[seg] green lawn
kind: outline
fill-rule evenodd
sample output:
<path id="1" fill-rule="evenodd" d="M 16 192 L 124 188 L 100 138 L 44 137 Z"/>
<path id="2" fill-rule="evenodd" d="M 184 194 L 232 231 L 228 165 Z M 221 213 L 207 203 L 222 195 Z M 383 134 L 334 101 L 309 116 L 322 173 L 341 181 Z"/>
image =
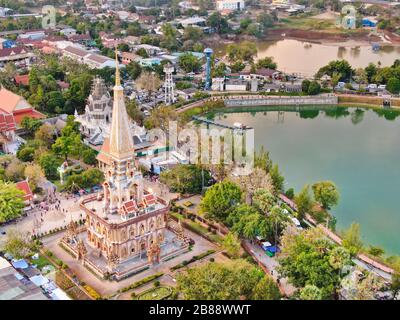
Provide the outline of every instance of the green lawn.
<path id="1" fill-rule="evenodd" d="M 39 258 L 37 260 L 31 259 L 31 263 L 37 266 L 37 268 L 41 270 L 41 269 L 47 265 L 50 265 L 54 266 L 49 260 L 42 255 L 39 255 Z"/>
<path id="2" fill-rule="evenodd" d="M 137 298 L 137 300 L 161 300 L 165 299 L 171 295 L 172 291 L 173 290 L 169 287 L 156 287 L 158 288 L 153 288 L 143 292 Z"/>
<path id="3" fill-rule="evenodd" d="M 197 221 L 193 221 L 189 219 L 185 219 L 183 215 L 174 212 L 170 212 L 170 215 L 182 220 L 185 224 L 189 226 L 189 229 L 193 229 L 191 230 L 200 234 L 204 234 L 214 242 L 218 243 L 222 243 L 222 239 L 223 240 L 221 236 L 217 234 L 213 234 L 212 232 L 208 231 L 208 229 L 198 222 Z"/>

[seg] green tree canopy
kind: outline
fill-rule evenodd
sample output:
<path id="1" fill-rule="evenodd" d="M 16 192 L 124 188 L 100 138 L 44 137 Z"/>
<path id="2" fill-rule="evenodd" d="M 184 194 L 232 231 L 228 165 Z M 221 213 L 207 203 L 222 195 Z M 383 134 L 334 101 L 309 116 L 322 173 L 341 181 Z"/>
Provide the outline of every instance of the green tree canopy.
<path id="1" fill-rule="evenodd" d="M 276 284 L 259 269 L 243 260 L 235 260 L 222 263 L 211 263 L 188 269 L 187 272 L 179 274 L 177 277 L 178 289 L 186 300 L 226 300 L 255 299 L 274 300 L 280 298 L 280 294 Z"/>
<path id="2" fill-rule="evenodd" d="M 160 181 L 164 183 L 174 192 L 183 193 L 183 194 L 188 193 L 201 193 L 204 181 L 204 186 L 207 186 L 210 179 L 210 173 L 206 170 L 202 170 L 201 166 L 195 165 L 177 165 L 173 169 L 166 171 L 162 172 L 160 176 Z"/>
<path id="3" fill-rule="evenodd" d="M 37 245 L 32 241 L 28 235 L 18 231 L 14 229 L 8 231 L 6 239 L 4 244 L 1 249 L 5 252 L 9 253 L 16 259 L 20 259 L 29 257 L 33 252 L 37 251 Z"/>
<path id="4" fill-rule="evenodd" d="M 321 290 L 317 287 L 313 285 L 306 285 L 305 287 L 300 290 L 300 299 L 303 300 L 322 300 L 322 294 Z"/>
<path id="5" fill-rule="evenodd" d="M 23 192 L 16 188 L 15 184 L 0 181 L 0 224 L 16 218 L 20 216 L 24 207 L 25 207 L 23 199 Z"/>
<path id="6" fill-rule="evenodd" d="M 179 58 L 178 64 L 184 71 L 188 73 L 191 72 L 198 72 L 201 68 L 201 62 L 197 57 L 190 53 L 183 53 Z"/>
<path id="7" fill-rule="evenodd" d="M 389 79 L 387 83 L 387 90 L 392 93 L 395 94 L 399 94 L 400 92 L 400 79 L 392 77 L 392 78 Z"/>
<path id="8" fill-rule="evenodd" d="M 352 255 L 356 255 L 363 248 L 363 244 L 361 238 L 360 229 L 360 225 L 357 223 L 352 223 L 348 229 L 344 231 L 342 239 L 342 245 L 349 250 L 349 251 Z"/>
<path id="9" fill-rule="evenodd" d="M 340 270 L 349 262 L 346 258 L 346 254 L 341 251 L 335 250 L 335 246 L 327 239 L 322 231 L 317 228 L 300 231 L 292 228 L 287 228 L 281 238 L 281 254 L 279 271 L 281 275 L 288 278 L 290 283 L 298 288 L 302 288 L 308 285 L 312 285 L 321 290 L 322 299 L 331 299 L 333 298 L 340 283 L 342 275 Z"/>
<path id="10" fill-rule="evenodd" d="M 201 211 L 205 213 L 209 217 L 214 218 L 221 221 L 225 221 L 229 214 L 236 205 L 240 202 L 242 193 L 240 187 L 236 184 L 232 182 L 228 181 L 223 181 L 214 185 L 208 189 L 203 198 L 200 204 Z"/>
<path id="11" fill-rule="evenodd" d="M 300 220 L 304 219 L 305 215 L 311 211 L 313 206 L 313 201 L 310 193 L 310 189 L 309 185 L 305 185 L 299 194 L 296 195 L 294 199 L 295 202 L 297 207 L 297 218 Z"/>
<path id="12" fill-rule="evenodd" d="M 258 189 L 257 189 L 253 195 L 253 204 L 258 208 L 264 213 L 268 213 L 275 203 L 276 199 L 275 198 L 269 190 L 262 188 Z"/>
<path id="13" fill-rule="evenodd" d="M 316 183 L 312 185 L 312 188 L 314 195 L 315 200 L 319 202 L 322 206 L 325 209 L 329 209 L 333 206 L 335 206 L 338 204 L 340 195 L 335 184 L 331 181 L 322 181 Z"/>

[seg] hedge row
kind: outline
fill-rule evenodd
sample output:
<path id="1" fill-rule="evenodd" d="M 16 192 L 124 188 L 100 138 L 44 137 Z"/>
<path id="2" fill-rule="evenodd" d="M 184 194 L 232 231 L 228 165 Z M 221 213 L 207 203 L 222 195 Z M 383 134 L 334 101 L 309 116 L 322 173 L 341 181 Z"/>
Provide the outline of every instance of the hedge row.
<path id="1" fill-rule="evenodd" d="M 171 271 L 174 271 L 184 267 L 188 265 L 189 264 L 202 259 L 203 258 L 216 252 L 215 251 L 211 249 L 199 255 L 195 256 L 194 256 L 189 260 L 185 260 L 181 263 L 170 268 Z"/>
<path id="2" fill-rule="evenodd" d="M 83 287 L 86 291 L 93 299 L 98 300 L 102 299 L 101 295 L 94 289 L 88 285 L 84 285 Z"/>
<path id="3" fill-rule="evenodd" d="M 124 288 L 120 289 L 120 292 L 125 292 L 139 287 L 156 279 L 164 275 L 164 273 L 160 272 L 144 278 Z"/>

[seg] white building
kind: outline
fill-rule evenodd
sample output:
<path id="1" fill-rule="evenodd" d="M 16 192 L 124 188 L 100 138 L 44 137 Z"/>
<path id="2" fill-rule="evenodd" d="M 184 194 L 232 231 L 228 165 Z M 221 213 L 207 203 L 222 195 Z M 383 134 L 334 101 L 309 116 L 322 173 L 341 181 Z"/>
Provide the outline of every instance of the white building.
<path id="1" fill-rule="evenodd" d="M 202 27 L 206 26 L 206 19 L 199 17 L 188 17 L 190 18 L 182 19 L 178 20 L 177 22 L 179 23 L 185 28 L 190 26 L 193 27 L 195 26 Z"/>
<path id="2" fill-rule="evenodd" d="M 81 132 L 86 138 L 86 142 L 96 146 L 103 144 L 105 138 L 109 136 L 111 124 L 113 107 L 112 106 L 112 99 L 103 79 L 99 78 L 95 78 L 93 82 L 92 91 L 88 98 L 84 114 L 79 115 L 75 111 L 75 120 L 81 124 Z M 146 134 L 145 128 L 140 127 L 131 121 L 130 125 L 132 137 L 137 136 L 141 142 L 142 142 L 140 137 Z"/>
<path id="3" fill-rule="evenodd" d="M 218 11 L 229 10 L 244 10 L 245 6 L 245 1 L 243 0 L 218 0 L 216 4 L 216 7 Z"/>
<path id="4" fill-rule="evenodd" d="M 104 67 L 116 68 L 116 64 L 115 60 L 105 56 L 93 53 L 87 50 L 82 48 L 75 45 L 69 45 L 64 48 L 60 49 L 62 54 L 77 61 L 81 63 L 87 64 L 90 68 L 99 69 L 106 68 Z M 119 67 L 126 67 L 122 64 L 119 64 Z"/>

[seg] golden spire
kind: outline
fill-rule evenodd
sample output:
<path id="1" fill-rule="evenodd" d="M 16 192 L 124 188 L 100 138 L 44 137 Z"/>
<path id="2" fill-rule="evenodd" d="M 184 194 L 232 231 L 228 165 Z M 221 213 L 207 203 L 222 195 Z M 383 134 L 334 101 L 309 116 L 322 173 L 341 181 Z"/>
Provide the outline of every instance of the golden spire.
<path id="1" fill-rule="evenodd" d="M 117 49 L 116 47 L 115 52 L 116 69 L 113 102 L 112 121 L 110 131 L 110 144 L 109 149 L 112 156 L 118 159 L 132 157 L 134 149 L 134 145 L 132 136 L 130 133 L 130 124 L 124 100 L 123 88 L 121 85 L 120 73 L 117 53 Z"/>
<path id="2" fill-rule="evenodd" d="M 121 85 L 120 74 L 119 67 L 118 56 L 117 45 L 115 48 L 115 57 L 116 69 L 115 80 L 115 84 L 116 86 L 120 86 Z"/>

